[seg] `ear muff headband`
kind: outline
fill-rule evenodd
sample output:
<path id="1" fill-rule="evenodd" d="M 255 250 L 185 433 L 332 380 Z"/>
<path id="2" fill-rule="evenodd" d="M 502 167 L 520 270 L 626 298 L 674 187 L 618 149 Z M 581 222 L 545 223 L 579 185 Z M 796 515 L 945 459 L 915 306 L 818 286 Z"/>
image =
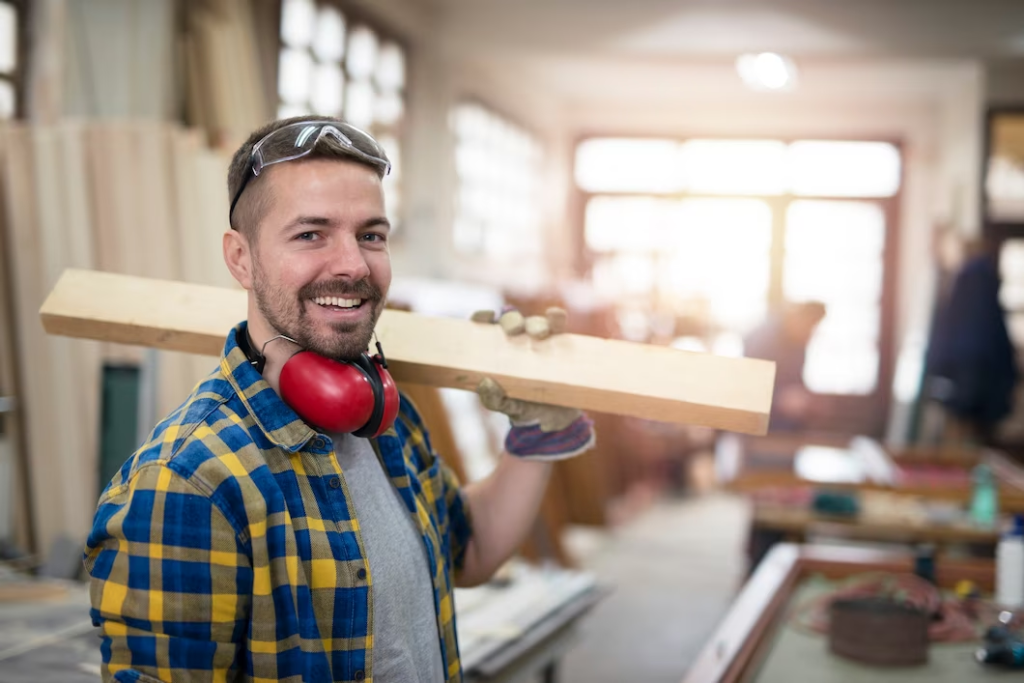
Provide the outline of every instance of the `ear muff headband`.
<path id="1" fill-rule="evenodd" d="M 365 353 L 350 363 L 366 375 L 373 393 L 374 405 L 372 414 L 366 425 L 354 432 L 354 436 L 364 438 L 374 436 L 378 431 L 385 412 L 385 402 L 384 389 L 379 369 L 374 361 Z"/>

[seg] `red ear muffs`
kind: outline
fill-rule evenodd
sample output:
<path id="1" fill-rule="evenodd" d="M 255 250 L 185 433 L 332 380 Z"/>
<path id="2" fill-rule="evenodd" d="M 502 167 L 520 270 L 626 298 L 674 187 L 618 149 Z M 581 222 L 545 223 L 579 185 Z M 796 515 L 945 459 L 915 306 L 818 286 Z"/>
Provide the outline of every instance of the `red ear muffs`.
<path id="1" fill-rule="evenodd" d="M 360 437 L 377 437 L 391 427 L 399 411 L 399 394 L 395 384 L 379 357 L 364 355 L 352 362 L 339 362 L 308 351 L 302 351 L 290 358 L 282 368 L 279 382 L 283 400 L 303 419 L 313 425 L 331 432 L 350 433 Z"/>

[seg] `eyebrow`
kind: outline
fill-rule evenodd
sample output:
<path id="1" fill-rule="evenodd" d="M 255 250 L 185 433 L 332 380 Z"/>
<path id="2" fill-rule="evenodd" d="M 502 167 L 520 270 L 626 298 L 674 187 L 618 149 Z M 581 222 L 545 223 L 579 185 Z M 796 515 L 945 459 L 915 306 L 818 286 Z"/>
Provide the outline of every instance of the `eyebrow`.
<path id="1" fill-rule="evenodd" d="M 331 227 L 337 223 L 332 219 L 324 216 L 310 215 L 308 216 L 300 216 L 288 224 L 285 229 L 290 230 L 297 227 L 304 226 Z M 363 221 L 357 226 L 356 230 L 363 230 L 375 227 L 382 227 L 390 231 L 391 225 L 388 219 L 383 216 L 374 216 Z"/>

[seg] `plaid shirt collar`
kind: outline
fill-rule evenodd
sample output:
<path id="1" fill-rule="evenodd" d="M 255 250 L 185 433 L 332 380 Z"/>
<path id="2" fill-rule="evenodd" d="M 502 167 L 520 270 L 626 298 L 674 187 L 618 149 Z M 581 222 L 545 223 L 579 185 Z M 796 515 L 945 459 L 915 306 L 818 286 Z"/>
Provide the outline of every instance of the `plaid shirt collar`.
<path id="1" fill-rule="evenodd" d="M 248 322 L 242 321 L 227 336 L 221 363 L 223 373 L 259 426 L 271 442 L 288 452 L 296 452 L 303 449 L 309 441 L 317 436 L 317 432 L 301 419 L 293 409 L 286 404 L 251 364 L 237 342 L 236 335 L 245 334 Z"/>

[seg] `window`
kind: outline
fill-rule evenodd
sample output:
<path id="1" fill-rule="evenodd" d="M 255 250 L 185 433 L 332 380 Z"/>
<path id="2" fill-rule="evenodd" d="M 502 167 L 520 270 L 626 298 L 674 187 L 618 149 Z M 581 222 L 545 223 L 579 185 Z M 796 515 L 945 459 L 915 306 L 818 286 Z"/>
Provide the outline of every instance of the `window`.
<path id="1" fill-rule="evenodd" d="M 597 291 L 614 303 L 636 339 L 664 337 L 654 329 L 658 320 L 686 319 L 687 331 L 675 333 L 692 346 L 696 335 L 704 335 L 704 348 L 715 348 L 719 339 L 746 334 L 763 321 L 771 308 L 786 302 L 822 301 L 829 311 L 809 345 L 804 381 L 813 392 L 836 396 L 869 396 L 878 391 L 882 379 L 884 266 L 890 228 L 885 207 L 901 188 L 900 150 L 890 143 L 869 141 L 593 138 L 579 143 L 574 171 L 577 185 L 585 194 L 583 235 L 590 280 Z"/>
<path id="2" fill-rule="evenodd" d="M 382 144 L 392 163 L 392 171 L 384 180 L 389 215 L 397 224 L 401 211 L 401 126 L 405 111 L 406 56 L 402 47 L 366 23 L 353 20 L 334 4 L 323 0 L 283 0 L 280 33 L 282 44 L 278 68 L 278 117 L 317 114 L 339 117 L 369 132 Z"/>
<path id="3" fill-rule="evenodd" d="M 18 110 L 18 86 L 20 66 L 19 59 L 21 48 L 19 43 L 20 9 L 20 3 L 0 1 L 0 119 L 10 119 L 16 117 Z"/>
<path id="4" fill-rule="evenodd" d="M 673 200 L 644 197 L 620 197 L 598 196 L 589 202 L 586 210 L 585 241 L 595 255 L 591 280 L 598 292 L 607 299 L 623 299 L 635 294 L 644 300 L 657 291 L 663 302 L 677 309 L 702 308 L 713 325 L 725 329 L 747 330 L 763 318 L 767 307 L 771 237 L 771 209 L 765 202 L 753 199 L 700 198 Z"/>
<path id="5" fill-rule="evenodd" d="M 453 109 L 450 121 L 455 140 L 455 155 L 457 183 L 453 240 L 455 248 L 460 253 L 505 258 L 536 254 L 541 251 L 542 223 L 540 180 L 542 169 L 542 154 L 539 142 L 523 129 L 477 103 L 461 103 Z"/>

